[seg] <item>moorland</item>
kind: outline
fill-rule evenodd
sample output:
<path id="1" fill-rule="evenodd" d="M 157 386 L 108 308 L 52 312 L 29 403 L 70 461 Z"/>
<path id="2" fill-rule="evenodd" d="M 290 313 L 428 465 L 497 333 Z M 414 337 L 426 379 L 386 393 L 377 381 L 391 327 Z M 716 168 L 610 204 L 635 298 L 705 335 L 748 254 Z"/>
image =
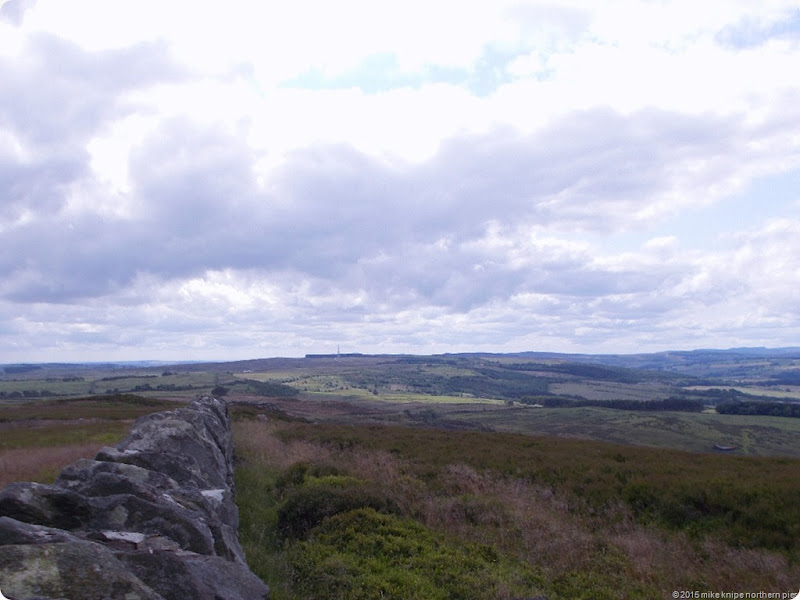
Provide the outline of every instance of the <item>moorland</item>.
<path id="1" fill-rule="evenodd" d="M 316 355 L 219 363 L 53 364 L 0 365 L 0 485 L 17 480 L 49 481 L 66 464 L 119 440 L 137 416 L 174 407 L 201 394 L 228 398 L 236 418 L 237 496 L 241 517 L 240 536 L 252 569 L 271 585 L 274 599 L 325 598 L 608 598 L 668 598 L 674 590 L 787 592 L 800 581 L 800 381 L 800 348 L 712 350 L 635 355 L 455 354 L 430 356 Z"/>

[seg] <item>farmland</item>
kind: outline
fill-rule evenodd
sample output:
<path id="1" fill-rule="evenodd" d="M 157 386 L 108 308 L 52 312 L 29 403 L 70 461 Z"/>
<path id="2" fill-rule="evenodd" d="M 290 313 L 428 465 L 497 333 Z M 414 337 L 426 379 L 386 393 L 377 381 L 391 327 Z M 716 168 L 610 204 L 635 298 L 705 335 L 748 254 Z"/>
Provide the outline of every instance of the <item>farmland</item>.
<path id="1" fill-rule="evenodd" d="M 726 408 L 763 409 L 789 415 L 797 404 L 798 354 L 741 351 L 610 357 L 541 355 L 342 356 L 165 365 L 5 365 L 0 376 L 0 485 L 15 480 L 49 481 L 66 464 L 119 440 L 137 416 L 174 407 L 198 395 L 211 394 L 227 398 L 232 408 L 239 466 L 236 475 L 242 539 L 251 567 L 272 586 L 274 599 L 327 598 L 335 589 L 341 598 L 521 598 L 545 594 L 549 600 L 666 597 L 674 589 L 789 589 L 799 578 L 800 419 L 789 416 L 721 414 Z"/>
<path id="2" fill-rule="evenodd" d="M 782 408 L 800 399 L 800 387 L 791 383 L 800 371 L 800 352 L 755 351 L 716 351 L 624 356 L 575 356 L 527 353 L 517 355 L 355 356 L 319 356 L 302 359 L 268 359 L 223 363 L 197 363 L 165 365 L 6 365 L 0 375 L 0 421 L 5 407 L 16 406 L 21 411 L 68 414 L 75 409 L 62 403 L 71 399 L 111 394 L 130 394 L 159 400 L 182 401 L 204 394 L 226 395 L 232 402 L 266 402 L 287 415 L 316 422 L 380 423 L 563 436 L 695 451 L 712 451 L 716 445 L 734 447 L 737 454 L 799 456 L 798 419 L 753 415 L 752 407 Z M 751 414 L 717 414 L 716 406 L 746 407 Z"/>

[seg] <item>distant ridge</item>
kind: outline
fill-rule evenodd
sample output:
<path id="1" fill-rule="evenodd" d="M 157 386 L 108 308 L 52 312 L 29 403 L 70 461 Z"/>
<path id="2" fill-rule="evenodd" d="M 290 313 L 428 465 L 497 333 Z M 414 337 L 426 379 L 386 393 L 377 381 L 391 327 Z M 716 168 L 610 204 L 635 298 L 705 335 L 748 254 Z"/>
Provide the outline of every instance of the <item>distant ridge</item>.
<path id="1" fill-rule="evenodd" d="M 306 354 L 305 357 L 307 359 L 318 359 L 322 358 L 326 359 L 335 358 L 358 357 L 362 357 L 366 356 L 362 353 L 334 353 L 330 354 Z"/>
<path id="2" fill-rule="evenodd" d="M 70 363 L 64 362 L 48 362 L 0 363 L 0 367 L 6 374 L 31 372 L 44 368 L 52 369 L 135 368 L 145 369 L 149 368 L 180 367 L 184 370 L 212 369 L 219 370 L 226 367 L 233 370 L 256 369 L 281 363 L 288 365 L 304 360 L 351 358 L 392 360 L 404 357 L 454 358 L 463 357 L 488 358 L 515 357 L 540 360 L 555 360 L 619 366 L 634 368 L 665 369 L 678 365 L 682 366 L 711 358 L 715 360 L 738 360 L 744 358 L 800 358 L 800 346 L 774 348 L 762 347 L 739 347 L 724 349 L 669 350 L 649 353 L 592 354 L 586 353 L 565 353 L 542 351 L 526 351 L 502 353 L 492 352 L 466 352 L 419 355 L 404 353 L 399 354 L 331 353 L 310 353 L 301 358 L 278 357 L 223 361 L 178 360 L 174 361 L 155 360 L 89 362 Z"/>

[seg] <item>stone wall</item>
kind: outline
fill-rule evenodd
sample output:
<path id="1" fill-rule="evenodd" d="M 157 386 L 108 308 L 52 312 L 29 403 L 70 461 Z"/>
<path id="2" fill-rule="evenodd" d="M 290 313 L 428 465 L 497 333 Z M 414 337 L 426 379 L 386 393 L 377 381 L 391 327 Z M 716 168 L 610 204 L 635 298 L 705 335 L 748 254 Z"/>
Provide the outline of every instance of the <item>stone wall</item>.
<path id="1" fill-rule="evenodd" d="M 62 471 L 55 484 L 15 483 L 0 491 L 0 592 L 13 600 L 260 600 L 269 598 L 268 587 L 249 570 L 237 538 L 238 512 L 234 501 L 233 454 L 230 418 L 226 404 L 208 397 L 175 410 L 139 418 L 126 438 L 114 448 L 103 448 L 93 460 L 82 459 Z"/>

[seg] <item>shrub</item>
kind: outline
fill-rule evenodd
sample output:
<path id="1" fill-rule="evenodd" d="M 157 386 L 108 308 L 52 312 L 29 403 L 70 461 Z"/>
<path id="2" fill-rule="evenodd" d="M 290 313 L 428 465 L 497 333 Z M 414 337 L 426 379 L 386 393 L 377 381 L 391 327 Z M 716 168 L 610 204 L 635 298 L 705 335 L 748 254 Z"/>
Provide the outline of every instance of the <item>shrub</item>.
<path id="1" fill-rule="evenodd" d="M 377 486 L 349 477 L 333 475 L 319 478 L 306 479 L 304 484 L 290 492 L 278 510 L 278 527 L 282 537 L 294 539 L 305 539 L 309 531 L 327 518 L 340 513 L 367 507 L 384 512 L 399 512 L 396 506 Z"/>
<path id="2" fill-rule="evenodd" d="M 534 595 L 540 588 L 541 580 L 529 565 L 502 559 L 494 549 L 485 545 L 457 543 L 434 533 L 418 523 L 395 515 L 382 514 L 370 508 L 363 508 L 337 514 L 315 528 L 307 541 L 296 543 L 287 554 L 293 573 L 293 581 L 303 597 L 309 600 L 336 598 L 340 600 L 371 600 L 375 598 L 443 600 L 492 600 L 509 596 Z"/>
<path id="3" fill-rule="evenodd" d="M 320 463 L 313 463 L 303 461 L 291 465 L 281 472 L 276 481 L 276 491 L 280 494 L 284 494 L 292 488 L 301 486 L 310 478 L 317 478 L 336 475 L 340 474 L 340 470 L 332 465 Z"/>

